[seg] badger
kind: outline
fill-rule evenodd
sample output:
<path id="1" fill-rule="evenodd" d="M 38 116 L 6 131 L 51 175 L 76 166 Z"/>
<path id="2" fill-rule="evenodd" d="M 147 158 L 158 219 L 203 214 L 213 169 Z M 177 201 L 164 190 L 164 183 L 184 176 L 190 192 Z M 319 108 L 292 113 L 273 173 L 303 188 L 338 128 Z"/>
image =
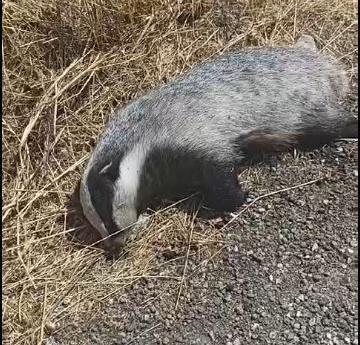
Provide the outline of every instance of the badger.
<path id="1" fill-rule="evenodd" d="M 153 200 L 185 196 L 195 192 L 202 194 L 204 205 L 211 209 L 222 212 L 233 212 L 246 201 L 246 192 L 239 187 L 236 170 L 246 158 L 261 153 L 278 153 L 294 149 L 313 149 L 341 137 L 358 138 L 357 119 L 346 112 L 342 102 L 348 90 L 348 82 L 344 69 L 332 58 L 319 52 L 311 35 L 303 35 L 292 47 L 252 48 L 229 52 L 197 65 L 188 72 L 132 101 L 111 116 L 90 157 L 80 182 L 80 200 L 85 217 L 104 239 L 105 248 L 112 251 L 118 251 L 123 247 L 139 217 Z"/>

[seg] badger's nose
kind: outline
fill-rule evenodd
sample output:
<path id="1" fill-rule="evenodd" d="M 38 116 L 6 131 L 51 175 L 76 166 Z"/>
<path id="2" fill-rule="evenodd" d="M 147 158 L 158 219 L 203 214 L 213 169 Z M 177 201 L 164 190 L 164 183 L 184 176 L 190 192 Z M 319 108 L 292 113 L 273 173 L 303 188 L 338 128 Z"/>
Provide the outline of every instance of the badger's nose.
<path id="1" fill-rule="evenodd" d="M 140 230 L 144 228 L 150 221 L 150 217 L 146 215 L 140 215 L 138 220 L 118 233 L 111 236 L 103 241 L 103 248 L 106 252 L 106 256 L 110 258 L 118 258 L 121 256 L 125 255 L 124 247 L 128 241 L 136 238 Z"/>
<path id="2" fill-rule="evenodd" d="M 122 234 L 120 235 L 114 236 L 104 241 L 103 247 L 105 251 L 105 254 L 107 258 L 115 259 L 119 258 L 123 253 L 124 255 L 124 248 L 128 238 L 129 237 L 124 235 L 126 234 Z"/>

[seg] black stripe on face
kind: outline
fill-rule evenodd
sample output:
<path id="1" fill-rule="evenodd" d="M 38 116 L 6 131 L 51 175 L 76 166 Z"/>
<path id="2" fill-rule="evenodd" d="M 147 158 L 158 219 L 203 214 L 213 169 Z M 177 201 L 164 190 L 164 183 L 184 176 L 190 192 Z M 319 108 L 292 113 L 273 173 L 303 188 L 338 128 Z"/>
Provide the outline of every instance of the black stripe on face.
<path id="1" fill-rule="evenodd" d="M 101 173 L 101 170 L 110 163 L 110 160 L 99 167 L 99 165 L 94 166 L 90 171 L 88 177 L 87 182 L 92 204 L 93 204 L 95 210 L 104 224 L 105 227 L 110 234 L 117 232 L 119 230 L 112 217 L 112 208 L 114 197 L 114 192 L 113 188 L 116 180 L 119 176 L 119 166 L 120 158 L 111 160 L 111 166 L 106 169 L 106 172 Z"/>

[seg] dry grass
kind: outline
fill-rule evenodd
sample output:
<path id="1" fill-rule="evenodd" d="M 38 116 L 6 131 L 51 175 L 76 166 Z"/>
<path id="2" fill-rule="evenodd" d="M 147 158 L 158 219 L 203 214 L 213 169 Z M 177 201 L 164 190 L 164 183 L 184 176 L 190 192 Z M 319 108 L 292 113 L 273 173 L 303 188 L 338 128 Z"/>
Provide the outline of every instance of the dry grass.
<path id="1" fill-rule="evenodd" d="M 46 336 L 65 323 L 91 316 L 92 311 L 111 295 L 120 294 L 124 287 L 143 276 L 150 275 L 157 252 L 172 245 L 186 255 L 207 254 L 217 237 L 210 227 L 202 229 L 189 216 L 172 210 L 156 215 L 141 238 L 129 244 L 127 257 L 114 263 L 108 263 L 98 249 L 77 246 L 65 235 L 76 230 L 68 227 L 67 219 L 71 212 L 66 206 L 69 196 L 81 174 L 84 163 L 111 110 L 142 92 L 186 70 L 194 63 L 229 49 L 252 45 L 257 46 L 292 43 L 299 34 L 306 32 L 312 34 L 324 49 L 334 54 L 348 66 L 351 76 L 355 75 L 357 15 L 356 1 L 350 0 L 275 0 L 203 1 L 133 0 L 126 1 L 86 0 L 77 1 L 57 0 L 3 0 L 3 144 L 3 301 L 2 318 L 5 344 L 40 344 Z M 188 242 L 190 230 L 192 243 L 191 249 Z"/>

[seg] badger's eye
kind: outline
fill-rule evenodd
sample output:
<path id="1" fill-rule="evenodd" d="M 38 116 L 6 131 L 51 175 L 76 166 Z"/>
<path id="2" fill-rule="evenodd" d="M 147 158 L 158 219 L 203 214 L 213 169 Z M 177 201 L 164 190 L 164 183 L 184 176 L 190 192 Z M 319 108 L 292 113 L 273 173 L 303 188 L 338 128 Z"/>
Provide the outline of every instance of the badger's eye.
<path id="1" fill-rule="evenodd" d="M 123 203 L 119 203 L 117 206 L 118 209 L 123 208 L 125 206 L 125 202 L 121 202 Z"/>

